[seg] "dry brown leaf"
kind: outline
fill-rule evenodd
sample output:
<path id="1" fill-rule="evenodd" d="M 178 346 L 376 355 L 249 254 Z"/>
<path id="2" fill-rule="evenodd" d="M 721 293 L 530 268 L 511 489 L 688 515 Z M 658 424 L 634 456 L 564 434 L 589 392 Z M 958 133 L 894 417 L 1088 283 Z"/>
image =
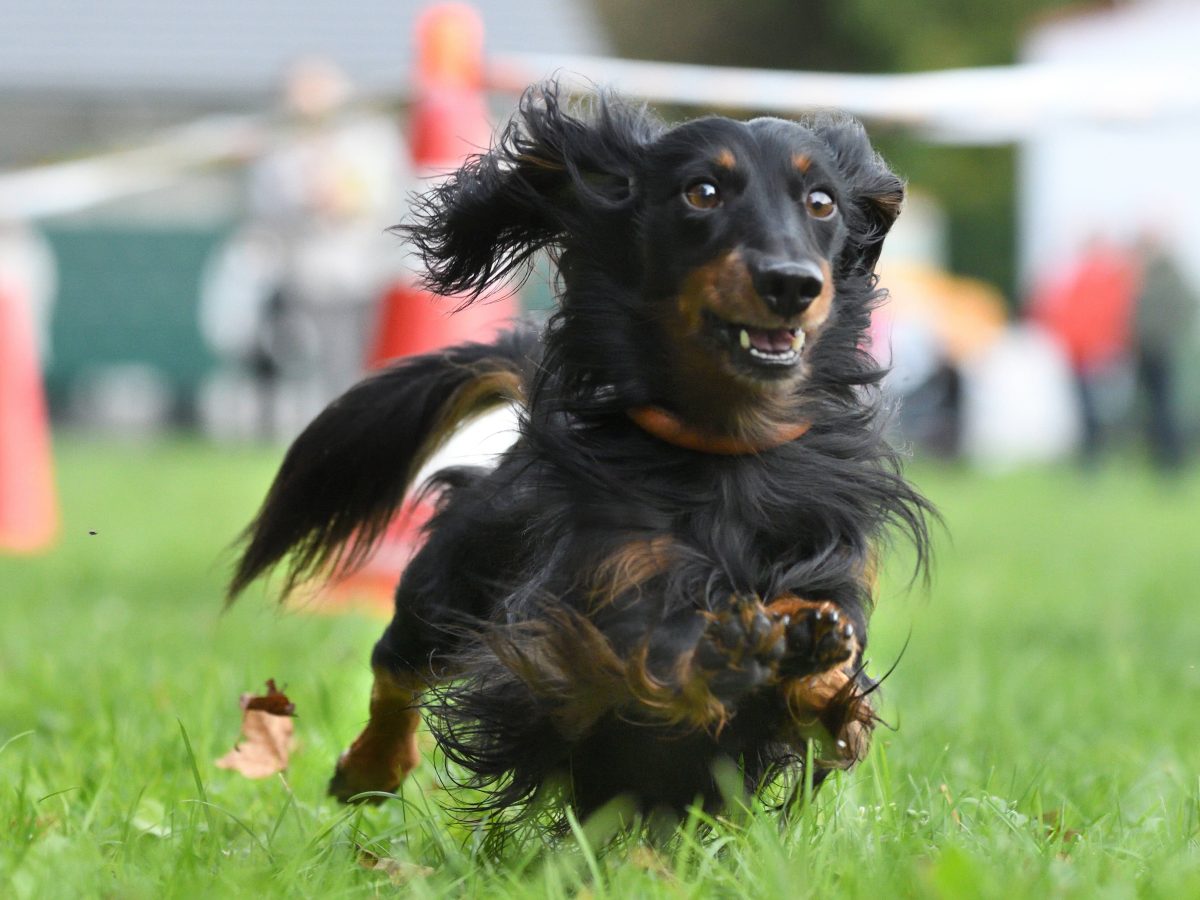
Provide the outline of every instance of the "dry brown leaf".
<path id="1" fill-rule="evenodd" d="M 243 711 L 242 730 L 243 739 L 228 753 L 214 762 L 219 767 L 236 771 L 248 778 L 264 778 L 286 769 L 294 742 L 294 727 L 292 719 L 294 706 L 283 693 L 277 690 L 273 680 L 268 680 L 266 695 L 243 694 L 239 701 Z"/>
<path id="2" fill-rule="evenodd" d="M 259 710 L 282 716 L 295 716 L 295 706 L 284 693 L 278 690 L 274 679 L 268 679 L 266 683 L 268 692 L 264 695 L 257 695 L 243 694 L 240 700 L 243 710 Z"/>
<path id="3" fill-rule="evenodd" d="M 385 873 L 394 885 L 401 885 L 417 878 L 424 878 L 434 873 L 434 868 L 410 862 L 406 862 L 387 857 L 381 857 L 367 850 L 361 849 L 359 857 L 359 862 L 362 867 Z"/>
<path id="4" fill-rule="evenodd" d="M 1062 819 L 1062 809 L 1052 809 L 1042 813 L 1041 820 L 1049 837 L 1053 840 L 1058 840 L 1065 844 L 1070 844 L 1082 836 L 1081 832 L 1075 829 L 1063 828 Z"/>
<path id="5" fill-rule="evenodd" d="M 652 848 L 645 846 L 637 846 L 632 849 L 628 858 L 631 865 L 667 879 L 674 880 L 675 874 L 660 854 Z"/>

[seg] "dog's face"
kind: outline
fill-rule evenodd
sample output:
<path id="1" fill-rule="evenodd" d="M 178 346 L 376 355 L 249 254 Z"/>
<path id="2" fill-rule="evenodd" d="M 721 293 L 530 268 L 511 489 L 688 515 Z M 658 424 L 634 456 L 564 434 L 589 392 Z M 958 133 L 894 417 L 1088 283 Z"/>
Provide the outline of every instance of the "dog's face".
<path id="1" fill-rule="evenodd" d="M 711 384 L 729 378 L 748 388 L 774 393 L 791 390 L 804 376 L 809 352 L 834 312 L 835 264 L 846 244 L 847 220 L 840 201 L 851 193 L 829 146 L 807 127 L 775 119 L 759 119 L 746 123 L 713 117 L 674 128 L 650 148 L 640 182 L 642 249 L 646 302 L 652 305 L 668 350 L 691 378 Z"/>
<path id="2" fill-rule="evenodd" d="M 531 90 L 497 147 L 464 169 L 427 201 L 423 223 L 409 230 L 429 265 L 431 286 L 444 293 L 480 290 L 526 263 L 543 247 L 557 248 L 565 294 L 555 330 L 556 364 L 581 373 L 579 384 L 617 386 L 616 395 L 670 406 L 690 421 L 722 431 L 751 432 L 795 417 L 803 386 L 816 375 L 851 385 L 861 370 L 851 364 L 836 372 L 825 349 L 838 347 L 844 359 L 855 353 L 872 294 L 872 273 L 882 242 L 900 208 L 904 187 L 875 154 L 858 122 L 842 118 L 820 118 L 807 125 L 767 117 L 746 122 L 711 116 L 668 129 L 644 110 L 601 97 L 586 117 L 567 113 L 552 85 Z"/>

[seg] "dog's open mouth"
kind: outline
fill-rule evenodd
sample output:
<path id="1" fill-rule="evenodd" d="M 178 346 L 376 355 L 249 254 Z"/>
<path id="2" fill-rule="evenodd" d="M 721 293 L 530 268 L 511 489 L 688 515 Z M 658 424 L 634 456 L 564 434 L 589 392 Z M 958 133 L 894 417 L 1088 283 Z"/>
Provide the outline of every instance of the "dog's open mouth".
<path id="1" fill-rule="evenodd" d="M 781 374 L 798 364 L 801 360 L 806 338 L 805 332 L 800 327 L 781 327 L 769 328 L 725 321 L 709 312 L 706 316 L 709 333 L 727 350 L 735 361 L 759 370 L 775 371 Z"/>

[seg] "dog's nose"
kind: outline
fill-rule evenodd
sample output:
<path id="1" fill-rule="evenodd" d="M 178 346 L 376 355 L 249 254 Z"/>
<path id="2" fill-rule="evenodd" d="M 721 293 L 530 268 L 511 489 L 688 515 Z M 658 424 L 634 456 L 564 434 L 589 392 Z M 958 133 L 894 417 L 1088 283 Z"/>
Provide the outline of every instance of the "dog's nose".
<path id="1" fill-rule="evenodd" d="M 764 259 L 751 267 L 752 282 L 756 291 L 771 310 L 782 317 L 792 317 L 805 311 L 824 289 L 824 274 L 816 264 L 809 261 L 798 262 Z"/>

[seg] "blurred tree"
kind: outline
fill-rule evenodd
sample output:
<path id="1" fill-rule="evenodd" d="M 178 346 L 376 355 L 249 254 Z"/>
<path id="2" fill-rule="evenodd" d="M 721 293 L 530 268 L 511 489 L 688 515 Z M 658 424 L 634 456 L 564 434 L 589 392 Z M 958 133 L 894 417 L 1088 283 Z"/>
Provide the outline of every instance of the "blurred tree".
<path id="1" fill-rule="evenodd" d="M 675 0 L 595 0 L 621 55 L 631 58 L 780 69 L 855 72 L 902 72 L 1011 63 L 1015 60 L 1021 36 L 1039 20 L 1078 6 L 1077 0 L 1008 0 L 1004 3 L 952 0 L 769 0 L 692 0 L 684 6 Z M 1015 293 L 1015 149 L 1011 147 L 962 148 L 934 147 L 913 138 L 873 128 L 876 143 L 898 172 L 940 200 L 947 212 L 951 234 L 951 262 L 954 270 L 995 283 L 1011 298 Z M 1088 4 L 1089 10 L 1117 5 L 1122 0 L 1097 0 Z"/>

